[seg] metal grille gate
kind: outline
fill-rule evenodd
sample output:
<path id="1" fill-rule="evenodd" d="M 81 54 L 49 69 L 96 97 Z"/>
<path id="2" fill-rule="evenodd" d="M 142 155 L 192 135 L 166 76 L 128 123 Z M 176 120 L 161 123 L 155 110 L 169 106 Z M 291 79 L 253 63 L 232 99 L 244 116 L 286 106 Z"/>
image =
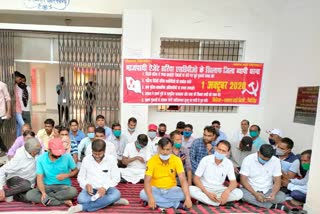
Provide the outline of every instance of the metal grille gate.
<path id="1" fill-rule="evenodd" d="M 78 120 L 81 129 L 85 129 L 88 124 L 94 122 L 95 117 L 100 114 L 106 117 L 106 122 L 109 126 L 114 122 L 119 122 L 119 100 L 121 52 L 121 37 L 116 35 L 77 34 L 64 33 L 59 35 L 58 39 L 59 53 L 59 70 L 60 78 L 64 77 L 65 81 L 64 86 L 66 94 L 61 93 L 61 99 L 64 112 L 59 112 L 62 119 L 62 125 L 67 125 L 68 121 L 73 118 Z"/>
<path id="2" fill-rule="evenodd" d="M 6 31 L 0 31 L 0 80 L 5 83 L 6 83 L 11 97 L 11 113 L 12 119 L 5 121 L 1 127 L 0 134 L 6 147 L 9 148 L 14 141 L 16 136 L 15 131 L 15 116 L 14 114 L 15 110 L 14 81 L 13 77 L 14 67 L 14 32 Z"/>

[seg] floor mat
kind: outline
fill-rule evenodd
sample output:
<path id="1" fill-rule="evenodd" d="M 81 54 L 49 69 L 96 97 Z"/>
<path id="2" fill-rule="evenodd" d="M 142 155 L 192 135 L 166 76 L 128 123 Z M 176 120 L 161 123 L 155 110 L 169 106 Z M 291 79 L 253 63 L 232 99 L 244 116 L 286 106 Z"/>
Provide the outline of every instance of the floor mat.
<path id="1" fill-rule="evenodd" d="M 114 205 L 103 209 L 94 213 L 133 213 L 131 214 L 140 213 L 140 214 L 147 213 L 160 213 L 160 210 L 152 210 L 147 207 L 142 207 L 141 201 L 139 197 L 139 193 L 143 187 L 143 184 L 120 184 L 116 187 L 120 190 L 122 198 L 126 198 L 131 204 L 127 206 Z M 205 204 L 194 205 L 190 211 L 177 210 L 173 209 L 167 209 L 166 213 L 170 214 L 181 213 L 190 213 L 194 214 L 203 213 L 203 214 L 216 213 L 264 213 L 275 214 L 286 213 L 279 210 L 270 210 L 262 208 L 257 207 L 243 202 L 235 202 L 229 204 L 226 206 L 215 207 L 204 205 Z M 67 211 L 69 208 L 63 205 L 59 206 L 54 206 L 45 207 L 39 204 L 34 205 L 26 203 L 18 202 L 13 201 L 9 203 L 5 202 L 0 202 L 0 212 L 27 211 Z M 76 187 L 80 192 L 80 187 L 75 179 L 72 179 L 73 186 Z M 290 204 L 286 204 L 290 207 L 288 208 L 294 208 Z"/>

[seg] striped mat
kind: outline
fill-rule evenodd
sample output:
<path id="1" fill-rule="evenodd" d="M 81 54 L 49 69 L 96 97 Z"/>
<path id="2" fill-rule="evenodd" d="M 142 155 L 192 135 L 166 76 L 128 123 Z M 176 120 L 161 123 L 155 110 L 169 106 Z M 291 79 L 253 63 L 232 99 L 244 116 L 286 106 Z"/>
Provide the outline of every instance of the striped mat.
<path id="1" fill-rule="evenodd" d="M 122 198 L 126 198 L 131 204 L 127 206 L 122 206 L 118 205 L 110 206 L 94 213 L 137 213 L 141 214 L 146 213 L 160 213 L 160 210 L 152 210 L 147 207 L 143 207 L 139 198 L 139 193 L 143 187 L 143 184 L 120 184 L 116 187 L 120 190 Z M 214 207 L 201 204 L 197 205 L 193 205 L 192 209 L 187 212 L 182 210 L 168 209 L 166 211 L 167 214 L 184 213 L 196 214 L 200 213 L 207 214 L 212 213 L 216 214 L 217 213 L 266 213 L 275 214 L 286 213 L 279 210 L 270 210 L 262 208 L 257 207 L 243 202 L 236 202 L 227 205 L 227 206 Z M 5 202 L 0 202 L 0 212 L 27 211 L 31 212 L 42 211 L 67 211 L 69 208 L 63 205 L 59 206 L 44 207 L 43 205 L 39 204 L 34 205 L 26 203 L 18 202 L 13 201 L 9 203 Z M 75 179 L 72 179 L 73 186 L 77 188 L 80 192 L 80 187 Z M 294 208 L 288 204 L 289 208 Z"/>

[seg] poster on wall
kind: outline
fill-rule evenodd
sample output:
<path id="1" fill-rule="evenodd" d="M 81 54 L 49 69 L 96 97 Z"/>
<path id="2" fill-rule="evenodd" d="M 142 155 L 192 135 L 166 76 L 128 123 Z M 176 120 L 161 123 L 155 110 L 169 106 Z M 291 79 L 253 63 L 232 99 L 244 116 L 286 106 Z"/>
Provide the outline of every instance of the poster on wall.
<path id="1" fill-rule="evenodd" d="M 167 59 L 124 59 L 123 68 L 123 103 L 157 105 L 255 105 L 259 104 L 263 70 L 263 63 L 230 62 L 214 61 L 171 60 Z"/>
<path id="2" fill-rule="evenodd" d="M 316 114 L 317 112 L 317 107 L 319 91 L 319 86 L 311 86 L 309 87 L 299 87 L 298 89 L 296 103 L 294 118 L 294 122 L 299 123 L 301 123 L 311 125 L 315 125 Z"/>

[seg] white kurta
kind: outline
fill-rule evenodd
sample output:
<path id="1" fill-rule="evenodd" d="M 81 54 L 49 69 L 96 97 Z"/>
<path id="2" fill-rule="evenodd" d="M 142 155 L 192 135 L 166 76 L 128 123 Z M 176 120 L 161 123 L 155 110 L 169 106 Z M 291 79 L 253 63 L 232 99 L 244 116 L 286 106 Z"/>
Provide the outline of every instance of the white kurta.
<path id="1" fill-rule="evenodd" d="M 129 182 L 133 183 L 134 184 L 138 183 L 140 180 L 144 178 L 145 171 L 146 167 L 146 163 L 141 163 L 138 159 L 134 161 L 129 163 L 126 168 L 120 168 L 121 174 L 122 177 Z M 145 147 L 139 151 L 137 151 L 135 144 L 136 143 L 129 143 L 128 145 L 127 143 L 125 150 L 123 154 L 123 157 L 132 158 L 138 156 L 142 157 L 144 160 L 146 162 L 150 159 L 151 155 L 148 148 L 146 147 Z"/>

